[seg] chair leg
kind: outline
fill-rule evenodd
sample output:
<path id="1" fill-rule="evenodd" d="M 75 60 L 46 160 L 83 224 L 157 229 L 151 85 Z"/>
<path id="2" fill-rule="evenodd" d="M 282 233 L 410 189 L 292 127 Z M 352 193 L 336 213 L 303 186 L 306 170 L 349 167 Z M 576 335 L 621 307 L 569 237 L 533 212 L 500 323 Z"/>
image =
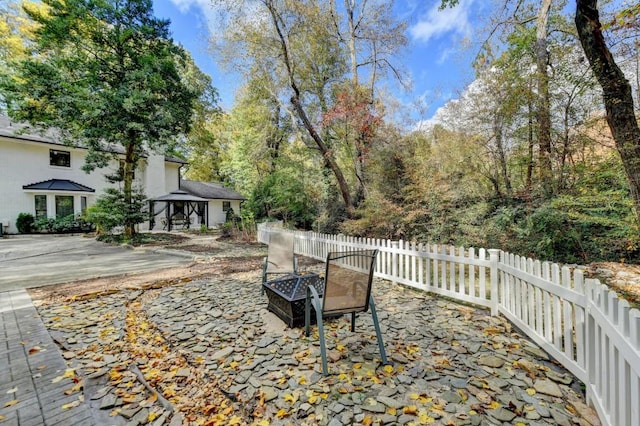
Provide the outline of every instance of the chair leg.
<path id="1" fill-rule="evenodd" d="M 378 344 L 381 355 L 383 365 L 387 365 L 388 363 L 384 346 L 381 333 L 374 300 L 372 296 L 370 296 L 370 301 L 369 303 L 377 336 Z"/>
<path id="2" fill-rule="evenodd" d="M 264 295 L 265 291 L 264 289 L 264 285 L 266 281 L 266 274 L 267 262 L 267 258 L 264 258 L 263 260 L 262 275 L 261 294 L 261 296 Z"/>
<path id="3" fill-rule="evenodd" d="M 357 313 L 353 312 L 351 314 L 351 332 L 355 332 L 355 324 L 356 314 Z"/>
<path id="4" fill-rule="evenodd" d="M 311 285 L 307 287 L 307 291 L 305 303 L 305 334 L 308 338 L 310 334 L 310 318 L 311 314 L 310 310 L 312 302 L 316 313 L 316 317 L 320 342 L 321 353 L 322 361 L 323 375 L 328 375 L 328 370 L 326 352 L 326 348 L 322 316 L 321 305 L 321 301 L 316 289 Z"/>

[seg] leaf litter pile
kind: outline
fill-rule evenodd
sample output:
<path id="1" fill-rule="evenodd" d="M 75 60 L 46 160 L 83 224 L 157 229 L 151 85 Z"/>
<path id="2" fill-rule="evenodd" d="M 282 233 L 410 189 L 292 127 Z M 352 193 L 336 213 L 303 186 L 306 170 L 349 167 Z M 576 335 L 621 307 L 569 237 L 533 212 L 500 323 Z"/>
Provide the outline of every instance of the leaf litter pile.
<path id="1" fill-rule="evenodd" d="M 62 306 L 49 308 L 54 316 L 46 324 L 58 342 L 65 350 L 62 355 L 73 365 L 60 379 L 68 379 L 76 382 L 69 392 L 80 392 L 84 386 L 84 377 L 91 382 L 94 394 L 89 396 L 101 410 L 107 410 L 109 417 L 119 416 L 129 420 L 134 419 L 141 424 L 156 422 L 162 424 L 176 413 L 180 413 L 183 419 L 193 424 L 239 424 L 233 413 L 235 409 L 226 395 L 222 393 L 215 377 L 208 377 L 198 364 L 201 360 L 192 358 L 183 351 L 175 350 L 148 318 L 144 309 L 145 302 L 155 297 L 159 290 L 108 295 L 108 300 L 98 298 L 81 301 L 72 300 Z"/>

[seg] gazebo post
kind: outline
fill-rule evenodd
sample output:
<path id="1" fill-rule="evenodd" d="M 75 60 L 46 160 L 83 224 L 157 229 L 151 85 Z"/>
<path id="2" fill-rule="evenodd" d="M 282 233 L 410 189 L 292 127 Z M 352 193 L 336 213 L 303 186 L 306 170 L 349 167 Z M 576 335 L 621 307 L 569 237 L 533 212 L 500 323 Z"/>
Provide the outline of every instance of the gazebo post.
<path id="1" fill-rule="evenodd" d="M 171 201 L 167 201 L 166 217 L 167 221 L 167 229 L 169 233 L 172 229 L 171 209 L 171 205 L 172 203 Z"/>

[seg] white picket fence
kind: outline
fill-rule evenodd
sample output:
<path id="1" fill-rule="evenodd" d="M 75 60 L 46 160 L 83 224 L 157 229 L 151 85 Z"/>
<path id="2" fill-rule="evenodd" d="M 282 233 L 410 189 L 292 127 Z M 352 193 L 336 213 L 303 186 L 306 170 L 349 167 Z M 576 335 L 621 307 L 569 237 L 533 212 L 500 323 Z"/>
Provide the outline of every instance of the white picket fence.
<path id="1" fill-rule="evenodd" d="M 270 232 L 293 232 L 295 236 L 295 254 L 325 260 L 328 252 L 358 249 L 379 249 L 375 276 L 440 295 L 489 308 L 492 315 L 502 314 L 585 384 L 587 401 L 595 408 L 603 424 L 613 426 L 640 426 L 640 311 L 630 308 L 628 303 L 597 280 L 584 279 L 582 271 L 515 255 L 494 249 L 469 249 L 376 239 L 372 239 L 284 230 L 280 227 L 261 224 L 258 228 L 258 241 L 268 244 Z"/>

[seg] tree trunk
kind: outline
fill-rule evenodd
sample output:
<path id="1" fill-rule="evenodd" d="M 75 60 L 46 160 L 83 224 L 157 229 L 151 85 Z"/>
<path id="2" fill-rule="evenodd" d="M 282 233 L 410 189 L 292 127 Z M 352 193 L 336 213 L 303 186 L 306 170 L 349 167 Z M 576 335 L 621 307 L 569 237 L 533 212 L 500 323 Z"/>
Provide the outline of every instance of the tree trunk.
<path id="1" fill-rule="evenodd" d="M 293 92 L 291 98 L 291 102 L 298 116 L 302 122 L 305 128 L 320 150 L 326 163 L 332 171 L 338 184 L 345 206 L 348 217 L 352 218 L 354 214 L 353 204 L 347 182 L 339 166 L 336 161 L 332 150 L 325 144 L 308 117 L 301 101 L 300 92 L 294 76 L 294 67 L 289 52 L 287 41 L 281 27 L 280 17 L 274 4 L 270 1 L 265 1 L 265 5 L 268 9 L 279 40 L 282 57 L 286 70 L 289 84 Z"/>
<path id="2" fill-rule="evenodd" d="M 525 190 L 528 192 L 531 190 L 533 182 L 534 158 L 534 134 L 533 111 L 532 92 L 531 87 L 532 83 L 530 81 L 529 91 L 527 96 L 528 116 L 528 141 L 527 162 L 527 166 L 525 186 Z"/>
<path id="3" fill-rule="evenodd" d="M 126 238 L 130 239 L 135 235 L 135 223 L 131 220 L 133 206 L 132 205 L 132 191 L 136 159 L 135 150 L 135 143 L 129 142 L 126 146 L 125 159 L 123 167 L 123 184 L 124 200 L 126 208 L 125 228 L 124 230 Z"/>
<path id="4" fill-rule="evenodd" d="M 590 65 L 602 88 L 608 124 L 610 128 L 626 172 L 638 222 L 640 225 L 640 129 L 634 111 L 633 96 L 631 86 L 620 69 L 615 62 L 603 36 L 597 5 L 597 0 L 577 0 L 575 23 L 583 49 L 589 61 Z"/>
<path id="5" fill-rule="evenodd" d="M 538 104 L 537 108 L 539 155 L 539 175 L 542 186 L 546 196 L 552 195 L 553 190 L 552 177 L 553 177 L 552 168 L 551 121 L 550 109 L 549 76 L 547 71 L 547 67 L 549 62 L 549 55 L 547 49 L 547 31 L 548 19 L 550 12 L 551 0 L 543 0 L 537 19 L 536 44 L 536 55 L 538 90 Z"/>

